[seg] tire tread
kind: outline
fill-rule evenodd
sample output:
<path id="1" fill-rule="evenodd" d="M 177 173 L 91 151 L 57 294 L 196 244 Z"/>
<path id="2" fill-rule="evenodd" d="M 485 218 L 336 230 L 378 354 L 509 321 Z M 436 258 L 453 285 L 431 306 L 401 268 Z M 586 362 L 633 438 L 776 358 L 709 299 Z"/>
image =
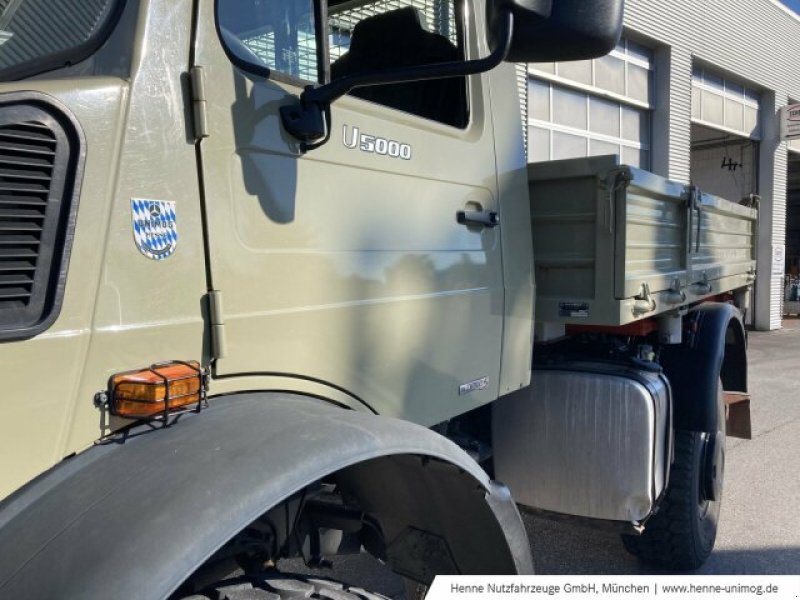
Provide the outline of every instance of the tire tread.
<path id="1" fill-rule="evenodd" d="M 280 573 L 268 575 L 254 576 L 218 582 L 212 585 L 202 593 L 183 598 L 183 600 L 300 600 L 308 598 L 332 600 L 386 600 L 386 597 L 357 587 L 351 587 L 337 581 L 306 577 L 298 575 Z"/>
<path id="2" fill-rule="evenodd" d="M 675 458 L 670 474 L 669 488 L 661 502 L 658 513 L 647 522 L 645 532 L 640 536 L 622 535 L 625 549 L 644 562 L 660 566 L 675 571 L 685 571 L 698 569 L 705 561 L 710 551 L 706 552 L 695 543 L 696 536 L 693 507 L 691 503 L 695 502 L 695 469 L 700 460 L 699 454 L 703 447 L 698 441 L 699 432 L 676 431 L 674 440 Z"/>

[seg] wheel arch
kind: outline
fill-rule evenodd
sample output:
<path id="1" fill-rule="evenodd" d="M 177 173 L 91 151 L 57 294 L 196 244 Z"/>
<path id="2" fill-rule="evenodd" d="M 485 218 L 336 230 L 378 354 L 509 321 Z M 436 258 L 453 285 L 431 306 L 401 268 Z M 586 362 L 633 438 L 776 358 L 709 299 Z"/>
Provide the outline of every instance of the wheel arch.
<path id="1" fill-rule="evenodd" d="M 725 391 L 747 392 L 746 333 L 739 310 L 730 304 L 709 302 L 698 305 L 690 310 L 684 320 L 684 342 L 679 345 L 662 347 L 661 362 L 672 386 L 674 409 L 674 424 L 676 429 L 711 432 L 717 429 L 717 407 L 718 389 L 720 378 Z"/>
<path id="2" fill-rule="evenodd" d="M 427 528 L 447 541 L 459 572 L 532 573 L 530 551 L 522 522 L 507 489 L 496 484 L 459 448 L 433 431 L 402 421 L 346 410 L 316 399 L 281 393 L 248 393 L 215 399 L 204 413 L 187 416 L 171 428 L 154 430 L 140 427 L 63 463 L 0 503 L 0 596 L 50 598 L 165 597 L 228 540 L 264 512 L 315 481 L 341 471 L 359 500 L 391 522 L 394 532 L 406 527 Z M 477 538 L 483 557 L 492 556 L 487 566 L 471 552 Z"/>

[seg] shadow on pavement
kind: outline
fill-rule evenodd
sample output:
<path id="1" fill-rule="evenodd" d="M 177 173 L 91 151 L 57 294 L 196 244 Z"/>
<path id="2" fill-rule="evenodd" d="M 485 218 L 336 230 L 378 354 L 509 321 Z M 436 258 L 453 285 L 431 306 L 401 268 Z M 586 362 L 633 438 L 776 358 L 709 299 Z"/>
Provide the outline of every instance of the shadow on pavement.
<path id="1" fill-rule="evenodd" d="M 525 522 L 532 544 L 535 566 L 537 574 L 557 575 L 650 574 L 677 574 L 644 565 L 625 551 L 617 533 L 596 530 L 530 516 L 525 516 Z M 789 575 L 800 574 L 800 547 L 776 547 L 771 548 L 715 550 L 707 563 L 694 574 L 725 575 Z"/>

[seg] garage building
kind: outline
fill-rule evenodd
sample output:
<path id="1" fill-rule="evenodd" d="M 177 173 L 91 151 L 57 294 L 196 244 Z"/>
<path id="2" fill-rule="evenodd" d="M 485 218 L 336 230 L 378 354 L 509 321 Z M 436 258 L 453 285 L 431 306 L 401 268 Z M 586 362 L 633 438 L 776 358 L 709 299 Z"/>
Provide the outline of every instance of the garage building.
<path id="1" fill-rule="evenodd" d="M 800 17 L 776 0 L 690 0 L 677 2 L 627 1 L 624 38 L 610 55 L 598 60 L 527 65 L 527 125 L 529 162 L 612 153 L 620 155 L 622 161 L 737 202 L 760 202 L 758 270 L 750 321 L 758 330 L 778 329 L 781 325 L 787 281 L 800 274 L 800 141 L 782 141 L 781 120 L 789 117 L 785 107 L 800 103 Z"/>

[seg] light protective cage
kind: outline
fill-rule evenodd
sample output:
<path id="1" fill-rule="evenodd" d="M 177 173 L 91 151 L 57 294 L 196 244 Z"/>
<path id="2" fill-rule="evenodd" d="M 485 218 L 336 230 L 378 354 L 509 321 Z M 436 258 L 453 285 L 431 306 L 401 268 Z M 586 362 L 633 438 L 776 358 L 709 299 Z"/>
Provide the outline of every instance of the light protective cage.
<path id="1" fill-rule="evenodd" d="M 140 420 L 159 420 L 166 424 L 169 418 L 179 414 L 191 411 L 198 412 L 207 405 L 208 373 L 197 361 L 180 361 L 174 360 L 154 364 L 149 367 L 117 374 L 110 378 L 107 397 L 110 413 L 115 416 Z"/>

